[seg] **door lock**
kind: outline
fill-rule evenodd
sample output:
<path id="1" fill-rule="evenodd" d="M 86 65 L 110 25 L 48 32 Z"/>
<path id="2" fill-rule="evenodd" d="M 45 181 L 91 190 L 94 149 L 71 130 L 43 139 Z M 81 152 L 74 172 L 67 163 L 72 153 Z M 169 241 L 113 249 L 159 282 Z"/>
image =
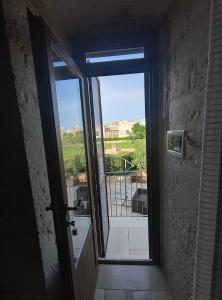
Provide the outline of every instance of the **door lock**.
<path id="1" fill-rule="evenodd" d="M 72 234 L 73 236 L 77 236 L 78 232 L 78 229 L 76 227 L 72 229 Z"/>
<path id="2" fill-rule="evenodd" d="M 67 226 L 72 226 L 73 227 L 72 230 L 72 235 L 75 236 L 78 234 L 78 230 L 75 225 L 75 221 L 70 221 L 72 222 L 66 222 L 66 226 L 69 227 Z"/>

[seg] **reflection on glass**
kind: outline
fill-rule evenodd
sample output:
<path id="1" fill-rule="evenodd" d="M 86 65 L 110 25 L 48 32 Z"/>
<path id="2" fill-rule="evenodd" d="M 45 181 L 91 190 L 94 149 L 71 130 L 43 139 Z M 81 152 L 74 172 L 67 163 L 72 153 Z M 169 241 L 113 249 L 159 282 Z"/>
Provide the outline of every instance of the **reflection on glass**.
<path id="1" fill-rule="evenodd" d="M 104 240 L 104 244 L 106 244 L 108 240 L 109 229 L 108 210 L 107 200 L 106 181 L 106 176 L 104 166 L 104 160 L 103 137 L 103 129 L 100 98 L 100 88 L 99 81 L 96 77 L 91 79 L 92 87 L 93 105 L 94 119 L 96 131 L 96 139 L 97 157 L 98 167 L 99 179 L 100 201 L 101 206 L 102 224 L 103 236 Z"/>
<path id="2" fill-rule="evenodd" d="M 56 56 L 53 64 L 55 76 L 55 82 L 57 101 L 62 146 L 64 167 L 68 202 L 68 207 L 74 207 L 75 211 L 69 211 L 70 221 L 75 221 L 75 227 L 70 228 L 73 238 L 74 254 L 77 262 L 90 225 L 90 213 L 89 190 L 87 174 L 86 153 L 85 149 L 84 132 L 80 88 L 80 80 L 70 72 L 67 65 Z"/>

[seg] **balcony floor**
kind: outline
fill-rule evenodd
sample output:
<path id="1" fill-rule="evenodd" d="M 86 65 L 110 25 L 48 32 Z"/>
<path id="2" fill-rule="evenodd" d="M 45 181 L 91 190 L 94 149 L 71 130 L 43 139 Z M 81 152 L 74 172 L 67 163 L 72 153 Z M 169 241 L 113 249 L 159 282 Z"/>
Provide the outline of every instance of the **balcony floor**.
<path id="1" fill-rule="evenodd" d="M 113 259 L 124 259 L 128 260 L 145 259 L 149 259 L 148 229 L 148 217 L 110 217 L 110 230 L 107 248 L 106 258 Z"/>

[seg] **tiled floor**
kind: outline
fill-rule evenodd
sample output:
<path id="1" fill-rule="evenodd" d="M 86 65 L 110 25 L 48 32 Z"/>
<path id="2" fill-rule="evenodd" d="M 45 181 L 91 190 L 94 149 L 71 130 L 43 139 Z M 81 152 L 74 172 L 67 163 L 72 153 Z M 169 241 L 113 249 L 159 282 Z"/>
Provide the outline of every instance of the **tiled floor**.
<path id="1" fill-rule="evenodd" d="M 172 300 L 169 291 L 167 283 L 162 273 L 159 268 L 155 266 L 115 265 L 100 265 L 97 283 L 94 300 Z"/>
<path id="2" fill-rule="evenodd" d="M 108 243 L 107 248 L 106 258 L 121 259 L 149 259 L 148 230 L 148 217 L 110 217 L 110 230 Z"/>

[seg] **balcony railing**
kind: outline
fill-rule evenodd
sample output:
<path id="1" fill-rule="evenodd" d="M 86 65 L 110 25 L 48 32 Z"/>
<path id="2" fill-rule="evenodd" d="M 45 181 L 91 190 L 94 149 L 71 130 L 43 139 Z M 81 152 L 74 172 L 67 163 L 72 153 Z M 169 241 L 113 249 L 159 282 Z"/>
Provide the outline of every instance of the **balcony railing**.
<path id="1" fill-rule="evenodd" d="M 148 212 L 147 178 L 147 174 L 143 171 L 134 170 L 134 171 L 106 172 L 107 191 L 108 201 L 109 217 L 132 217 L 147 216 Z M 89 215 L 89 210 L 88 187 L 86 174 L 77 174 L 66 173 L 66 180 L 67 190 L 69 205 L 76 207 L 76 215 Z"/>
<path id="2" fill-rule="evenodd" d="M 148 212 L 147 184 L 147 175 L 144 171 L 134 171 L 112 172 L 106 172 L 107 188 L 108 199 L 109 217 L 118 217 L 147 216 Z"/>

